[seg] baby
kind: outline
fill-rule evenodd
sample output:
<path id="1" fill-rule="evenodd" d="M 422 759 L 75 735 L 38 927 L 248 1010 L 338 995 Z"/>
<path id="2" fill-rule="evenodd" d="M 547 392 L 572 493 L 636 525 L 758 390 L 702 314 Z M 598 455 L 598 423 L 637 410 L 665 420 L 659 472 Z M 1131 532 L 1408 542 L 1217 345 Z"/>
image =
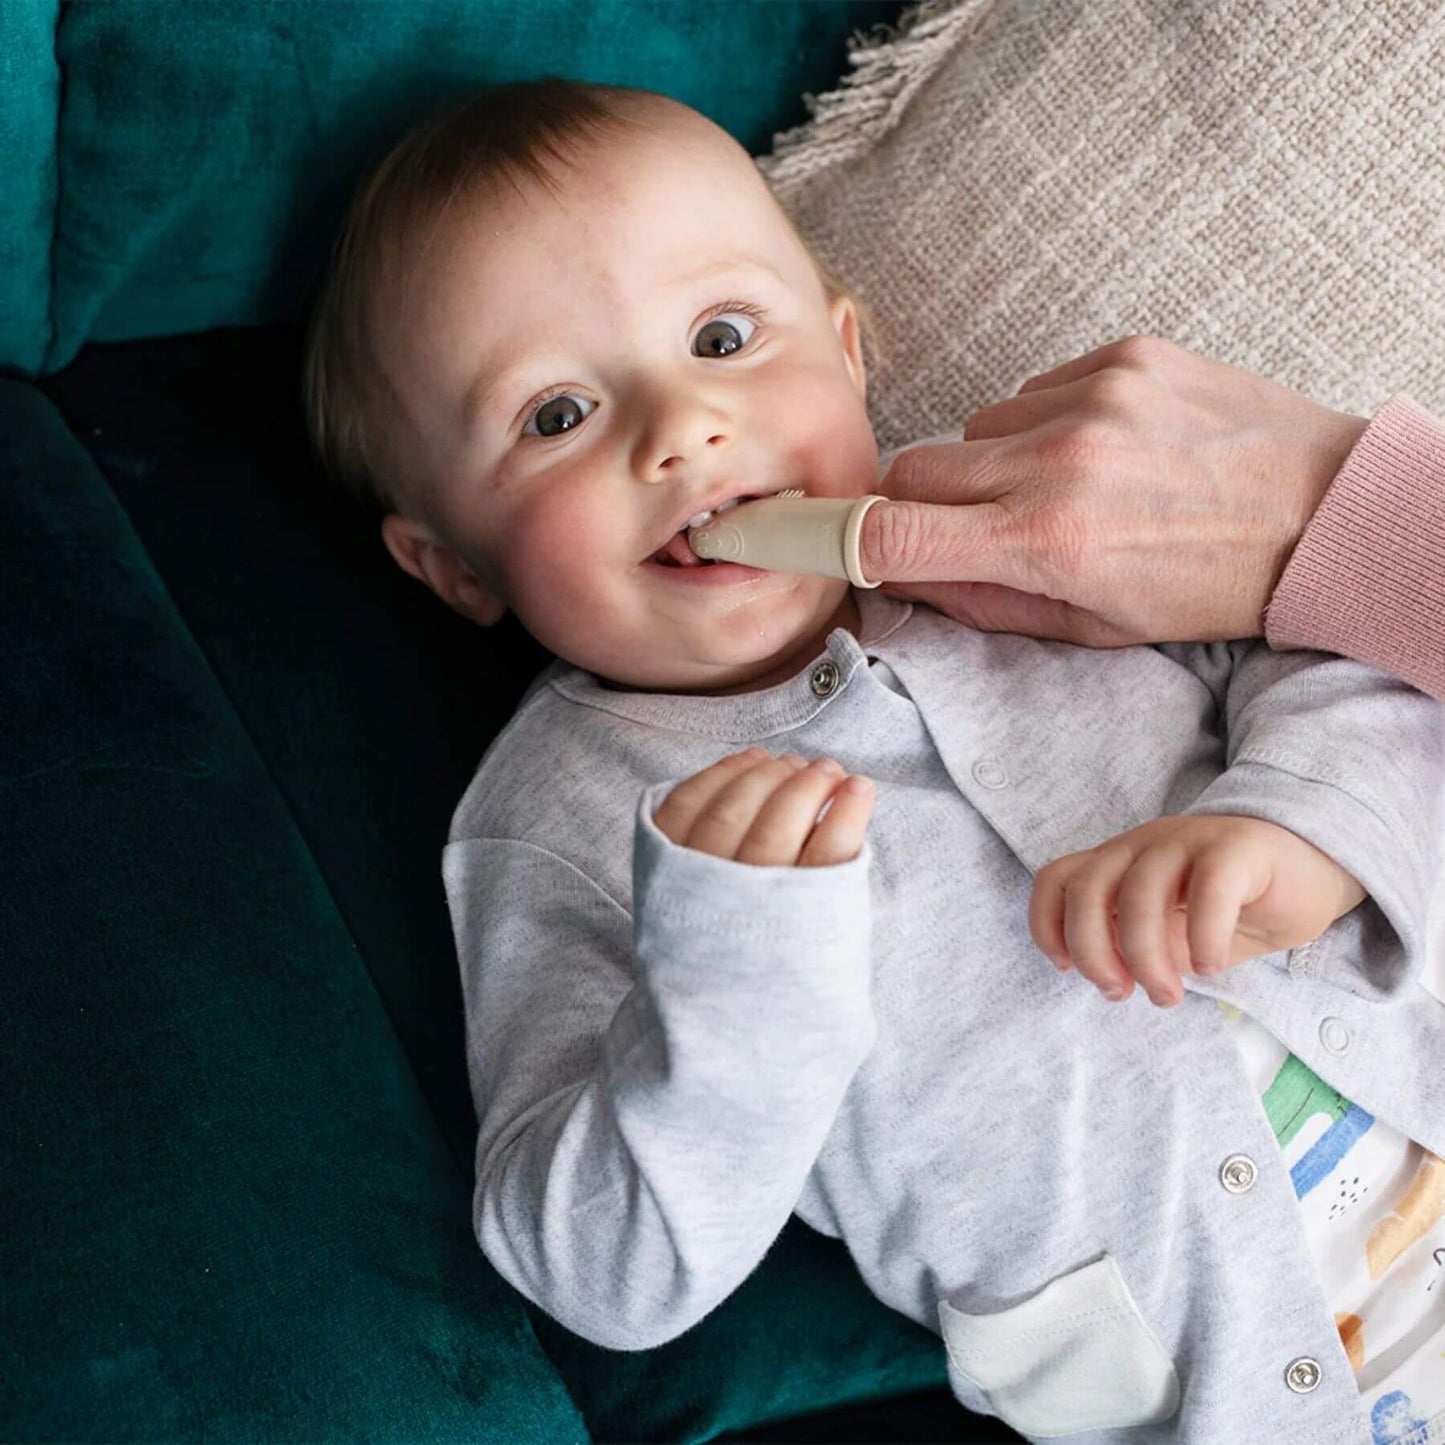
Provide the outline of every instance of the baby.
<path id="1" fill-rule="evenodd" d="M 1094 650 L 970 628 L 843 580 L 698 561 L 684 535 L 696 514 L 791 487 L 834 498 L 875 492 L 884 469 L 867 419 L 860 308 L 811 256 L 740 145 L 687 106 L 647 93 L 552 81 L 492 89 L 451 104 L 404 137 L 356 194 L 306 341 L 307 416 L 320 457 L 377 511 L 390 555 L 450 607 L 486 626 L 510 612 L 556 656 L 488 750 L 455 813 L 442 864 L 462 973 L 478 1130 L 474 1222 L 484 1255 L 523 1295 L 590 1342 L 625 1351 L 661 1345 L 709 1314 L 756 1268 L 792 1213 L 845 1244 L 876 1297 L 941 1336 L 956 1397 L 1035 1440 L 1082 1432 L 1089 1441 L 1354 1442 L 1390 1440 L 1445 1410 L 1445 1286 L 1430 1293 L 1432 1244 L 1445 1244 L 1445 1006 L 1423 985 L 1438 956 L 1445 709 L 1352 660 L 1243 642 Z"/>

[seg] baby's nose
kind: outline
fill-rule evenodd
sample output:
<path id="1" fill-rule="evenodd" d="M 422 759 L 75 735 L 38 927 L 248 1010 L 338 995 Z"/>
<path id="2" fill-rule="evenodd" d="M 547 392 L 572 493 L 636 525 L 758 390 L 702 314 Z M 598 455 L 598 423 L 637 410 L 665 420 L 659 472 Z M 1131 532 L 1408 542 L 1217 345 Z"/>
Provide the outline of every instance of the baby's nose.
<path id="1" fill-rule="evenodd" d="M 714 457 L 729 445 L 734 428 L 731 419 L 716 403 L 716 399 L 690 386 L 675 386 L 671 389 L 659 388 L 648 398 L 647 421 L 638 442 L 637 467 L 639 474 L 655 479 L 675 476 L 680 469 L 697 463 L 705 456 Z"/>
<path id="2" fill-rule="evenodd" d="M 720 431 L 702 438 L 699 447 L 683 447 L 673 454 L 664 456 L 658 464 L 660 469 L 665 470 L 682 465 L 696 458 L 691 454 L 702 448 L 713 448 L 725 445 L 728 439 L 726 435 Z"/>

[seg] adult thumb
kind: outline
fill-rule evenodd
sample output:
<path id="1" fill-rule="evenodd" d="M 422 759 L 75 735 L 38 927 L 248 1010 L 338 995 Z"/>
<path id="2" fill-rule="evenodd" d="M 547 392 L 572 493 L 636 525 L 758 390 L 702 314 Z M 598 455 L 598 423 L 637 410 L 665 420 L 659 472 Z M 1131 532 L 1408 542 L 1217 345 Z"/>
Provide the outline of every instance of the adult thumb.
<path id="1" fill-rule="evenodd" d="M 859 543 L 862 572 L 871 581 L 930 581 L 987 582 L 1009 586 L 1026 580 L 1021 576 L 1015 546 L 1007 533 L 1009 517 L 1004 507 L 993 501 L 941 504 L 890 498 L 871 506 L 864 515 Z"/>

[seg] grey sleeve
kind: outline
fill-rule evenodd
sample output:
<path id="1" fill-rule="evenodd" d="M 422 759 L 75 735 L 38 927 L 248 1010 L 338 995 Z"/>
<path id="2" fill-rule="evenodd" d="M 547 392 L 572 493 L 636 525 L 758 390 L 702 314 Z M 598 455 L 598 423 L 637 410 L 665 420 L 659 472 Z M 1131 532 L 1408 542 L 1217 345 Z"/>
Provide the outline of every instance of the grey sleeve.
<path id="1" fill-rule="evenodd" d="M 571 1331 L 607 1349 L 645 1350 L 678 1336 L 723 1301 L 757 1266 L 791 1214 L 853 1075 L 874 1044 L 876 1025 L 869 999 L 870 847 L 849 863 L 819 868 L 768 868 L 723 860 L 672 844 L 650 820 L 671 783 L 645 791 L 636 813 L 633 855 L 635 919 L 574 863 L 535 844 L 503 838 L 469 837 L 448 843 L 442 865 L 462 973 L 471 1081 L 479 1121 L 473 1225 L 486 1258 L 518 1290 Z"/>
<path id="2" fill-rule="evenodd" d="M 1312 974 L 1388 996 L 1434 967 L 1434 951 L 1441 947 L 1442 868 L 1445 827 L 1445 705 L 1382 671 L 1352 660 L 1316 651 L 1275 652 L 1258 639 L 1225 643 L 1160 645 L 1159 649 L 1197 673 L 1215 694 L 1225 727 L 1227 767 L 1183 813 L 1252 816 L 1283 825 L 1325 852 L 1358 880 L 1368 896 L 1307 948 Z"/>

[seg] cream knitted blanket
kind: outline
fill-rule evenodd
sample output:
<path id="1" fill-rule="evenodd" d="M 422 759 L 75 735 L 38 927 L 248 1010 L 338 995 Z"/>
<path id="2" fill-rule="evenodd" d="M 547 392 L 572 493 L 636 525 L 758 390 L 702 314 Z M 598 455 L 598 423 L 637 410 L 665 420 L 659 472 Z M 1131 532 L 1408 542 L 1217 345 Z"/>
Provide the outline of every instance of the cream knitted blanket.
<path id="1" fill-rule="evenodd" d="M 1131 332 L 1153 333 L 1282 382 L 1325 404 L 1366 416 L 1401 388 L 1438 415 L 1445 406 L 1445 6 L 1399 0 L 922 0 L 882 37 L 855 37 L 841 88 L 809 102 L 812 121 L 778 137 L 759 167 L 820 256 L 867 304 L 881 345 L 870 353 L 870 409 L 883 448 L 959 426 L 973 409 L 1012 393 L 1026 377 Z"/>

